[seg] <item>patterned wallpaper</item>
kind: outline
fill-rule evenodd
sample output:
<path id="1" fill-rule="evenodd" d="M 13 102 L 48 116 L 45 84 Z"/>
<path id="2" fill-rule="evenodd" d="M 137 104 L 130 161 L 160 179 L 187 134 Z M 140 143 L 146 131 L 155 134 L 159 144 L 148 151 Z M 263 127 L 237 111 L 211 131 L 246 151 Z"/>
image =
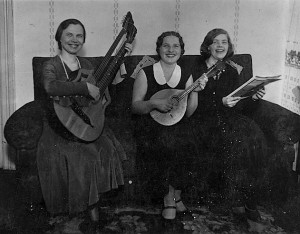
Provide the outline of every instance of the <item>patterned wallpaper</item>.
<path id="1" fill-rule="evenodd" d="M 55 47 L 54 47 L 56 42 L 55 41 L 55 37 L 56 29 L 54 27 L 54 0 L 50 0 L 49 3 L 49 30 L 50 36 L 49 34 L 50 42 L 50 57 L 56 56 L 55 55 Z"/>
<path id="2" fill-rule="evenodd" d="M 226 29 L 228 30 L 231 35 L 234 46 L 235 52 L 237 52 L 239 32 L 240 5 L 240 0 L 231 0 L 226 9 L 232 9 L 225 11 L 227 15 L 233 14 L 231 23 L 227 22 L 228 25 Z M 50 46 L 49 48 L 50 56 L 55 56 L 56 52 L 55 32 L 59 22 L 55 15 L 55 9 L 57 6 L 58 10 L 61 6 L 62 2 L 58 0 L 48 0 L 48 10 L 49 14 L 48 18 L 49 22 L 49 42 Z M 126 7 L 126 1 L 132 4 L 136 1 L 123 0 L 113 0 L 108 3 L 112 5 L 113 11 L 111 12 L 112 16 L 112 24 L 109 25 L 112 27 L 113 35 L 113 40 L 115 40 L 119 32 L 120 28 L 120 23 L 122 19 L 122 14 L 123 14 L 121 9 Z M 170 11 L 174 14 L 173 18 L 173 22 L 174 28 L 169 30 L 174 30 L 179 32 L 185 29 L 180 27 L 186 27 L 186 21 L 181 23 L 181 15 L 190 13 L 186 11 L 183 12 L 182 7 L 184 5 L 189 5 L 193 2 L 184 2 L 181 0 L 173 0 L 173 8 L 171 4 Z M 97 1 L 99 2 L 94 2 L 95 6 L 101 5 L 101 0 Z M 167 3 L 167 1 L 162 1 L 163 5 Z M 157 6 L 159 6 L 159 2 L 154 2 Z M 205 5 L 205 1 L 201 5 Z M 201 13 L 199 13 L 199 17 L 201 17 Z M 164 22 L 160 22 L 160 24 L 164 24 Z M 185 25 L 182 26 L 182 23 L 184 23 Z M 232 27 L 232 31 L 230 30 Z M 78 1 L 84 1 L 80 0 Z"/>
<path id="3" fill-rule="evenodd" d="M 240 0 L 235 0 L 235 4 L 234 21 L 234 31 L 232 40 L 233 40 L 234 50 L 236 53 L 237 49 L 238 39 L 239 23 L 239 10 L 240 10 L 239 8 Z"/>
<path id="4" fill-rule="evenodd" d="M 261 35 L 266 32 L 266 28 L 272 28 L 274 19 L 277 25 L 280 21 L 280 17 L 269 19 L 274 10 L 281 10 L 281 5 L 277 5 L 272 11 L 267 4 L 268 0 L 262 0 L 263 4 L 259 6 L 252 4 L 252 0 L 187 0 L 157 0 L 153 1 L 143 0 L 78 0 L 71 4 L 69 0 L 48 0 L 44 1 L 38 1 L 33 5 L 20 1 L 15 1 L 15 20 L 16 24 L 15 37 L 19 40 L 16 44 L 16 71 L 18 76 L 22 74 L 22 79 L 17 79 L 16 83 L 17 89 L 17 108 L 32 99 L 32 88 L 30 82 L 32 75 L 32 66 L 30 59 L 35 56 L 54 56 L 57 52 L 57 44 L 54 37 L 57 27 L 62 20 L 72 17 L 80 19 L 87 28 L 88 37 L 82 53 L 83 56 L 95 56 L 104 55 L 120 31 L 122 18 L 130 10 L 138 30 L 132 55 L 155 54 L 155 42 L 158 35 L 165 30 L 174 30 L 180 32 L 184 39 L 186 54 L 192 55 L 199 54 L 199 47 L 206 33 L 213 28 L 218 27 L 225 28 L 231 36 L 236 53 L 252 53 L 254 74 L 263 75 L 261 71 L 269 73 L 270 68 L 279 67 L 276 62 L 265 57 L 277 56 L 280 47 L 277 38 L 271 41 L 261 41 Z M 268 30 L 268 37 L 273 38 L 275 34 L 274 30 Z M 30 10 L 34 8 L 36 14 L 30 14 Z M 26 48 L 24 45 L 23 36 L 26 41 Z M 26 39 L 34 36 L 35 40 Z M 257 25 L 265 26 L 258 29 Z M 24 62 L 25 56 L 29 60 Z M 27 90 L 26 94 L 20 90 Z M 278 97 L 277 90 L 273 90 Z M 268 50 L 268 55 L 263 51 Z M 284 52 L 281 48 L 280 53 Z M 214 12 L 219 14 L 210 14 Z"/>
<path id="5" fill-rule="evenodd" d="M 281 105 L 286 108 L 300 115 L 300 5 L 299 1 L 294 0 L 292 7 L 292 12 L 288 30 L 288 34 L 286 50 L 285 57 L 285 74 L 283 78 L 283 85 L 282 90 Z"/>

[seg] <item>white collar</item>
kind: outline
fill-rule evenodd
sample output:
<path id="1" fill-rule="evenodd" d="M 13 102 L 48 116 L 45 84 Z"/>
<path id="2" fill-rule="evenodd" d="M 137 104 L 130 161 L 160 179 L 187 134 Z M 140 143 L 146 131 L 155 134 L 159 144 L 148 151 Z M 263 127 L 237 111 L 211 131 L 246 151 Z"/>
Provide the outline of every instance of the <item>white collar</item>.
<path id="1" fill-rule="evenodd" d="M 160 62 L 156 62 L 158 63 L 153 64 L 153 70 L 155 79 L 158 84 L 163 85 L 167 83 L 170 87 L 174 88 L 175 87 L 177 86 L 180 80 L 181 76 L 181 68 L 180 66 L 176 64 L 175 68 L 171 77 L 169 81 L 167 82 L 166 81 Z"/>

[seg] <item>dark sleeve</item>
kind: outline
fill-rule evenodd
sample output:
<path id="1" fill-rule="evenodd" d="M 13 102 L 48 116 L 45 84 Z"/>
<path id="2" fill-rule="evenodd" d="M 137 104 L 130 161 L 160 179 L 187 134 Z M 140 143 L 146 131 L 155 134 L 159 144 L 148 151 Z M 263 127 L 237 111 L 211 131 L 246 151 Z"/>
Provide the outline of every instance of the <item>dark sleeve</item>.
<path id="1" fill-rule="evenodd" d="M 250 97 L 242 100 L 238 103 L 238 107 L 239 111 L 243 112 L 242 113 L 247 115 L 251 113 L 252 112 L 253 112 L 258 108 L 260 101 L 260 100 L 255 101 L 251 98 L 253 97 Z"/>
<path id="2" fill-rule="evenodd" d="M 67 81 L 64 71 L 57 68 L 56 63 L 50 60 L 44 63 L 42 73 L 42 77 L 43 83 L 45 90 L 49 96 L 60 96 L 81 95 L 88 96 L 89 94 L 86 82 L 73 82 Z"/>
<path id="3" fill-rule="evenodd" d="M 226 65 L 226 68 L 224 72 L 220 74 L 220 77 L 217 82 L 216 80 L 217 84 L 219 82 L 217 89 L 217 105 L 218 105 L 225 110 L 229 110 L 228 109 L 228 107 L 225 107 L 223 103 L 223 97 L 225 97 L 227 96 L 239 86 L 239 76 L 236 70 L 237 69 L 235 69 L 228 65 Z M 235 110 L 237 106 L 234 107 L 230 108 L 229 109 L 231 110 Z"/>

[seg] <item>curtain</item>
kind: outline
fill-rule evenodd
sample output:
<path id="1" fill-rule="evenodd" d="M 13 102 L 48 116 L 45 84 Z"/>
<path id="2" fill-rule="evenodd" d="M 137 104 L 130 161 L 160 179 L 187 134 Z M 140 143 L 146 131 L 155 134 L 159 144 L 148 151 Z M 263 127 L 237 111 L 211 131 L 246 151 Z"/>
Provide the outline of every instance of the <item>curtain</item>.
<path id="1" fill-rule="evenodd" d="M 287 27 L 287 41 L 285 59 L 285 75 L 281 78 L 283 78 L 283 90 L 281 100 L 281 105 L 287 109 L 299 115 L 300 115 L 300 54 L 300 0 L 290 0 L 290 8 L 289 21 Z"/>
<path id="2" fill-rule="evenodd" d="M 8 152 L 15 152 L 9 149 L 9 147 L 4 136 L 4 128 L 5 124 L 9 117 L 15 110 L 15 98 L 14 57 L 14 41 L 13 32 L 14 34 L 13 25 L 13 4 L 12 0 L 0 0 L 0 62 L 0 104 L 1 102 L 0 113 L 1 132 L 0 136 L 1 138 L 0 151 L 0 168 L 4 169 L 15 170 L 14 157 L 13 153 Z"/>

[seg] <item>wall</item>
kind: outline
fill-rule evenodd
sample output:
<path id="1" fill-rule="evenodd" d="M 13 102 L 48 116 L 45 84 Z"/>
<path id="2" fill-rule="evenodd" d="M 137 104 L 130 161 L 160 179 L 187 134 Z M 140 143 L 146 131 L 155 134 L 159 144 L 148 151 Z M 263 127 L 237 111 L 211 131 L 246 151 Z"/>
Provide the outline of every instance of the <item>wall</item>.
<path id="1" fill-rule="evenodd" d="M 268 75 L 283 74 L 285 46 L 286 45 L 285 32 L 288 21 L 289 1 L 284 0 L 175 0 L 73 0 L 14 0 L 15 71 L 16 83 L 16 108 L 20 107 L 33 99 L 33 87 L 31 62 L 33 56 L 52 56 L 56 54 L 57 50 L 54 36 L 56 29 L 61 21 L 67 18 L 76 18 L 81 20 L 86 27 L 87 37 L 82 56 L 99 56 L 105 54 L 121 27 L 121 20 L 127 11 L 131 11 L 138 31 L 136 38 L 133 54 L 155 54 L 155 44 L 157 36 L 167 30 L 178 30 L 182 35 L 186 44 L 186 54 L 199 54 L 199 47 L 204 37 L 209 30 L 218 27 L 226 29 L 232 37 L 237 53 L 250 53 L 253 57 L 253 67 L 254 75 Z M 266 99 L 279 104 L 281 96 L 278 91 L 282 85 L 281 81 L 276 84 L 268 86 Z"/>
<path id="2" fill-rule="evenodd" d="M 289 12 L 290 12 L 288 20 L 289 20 L 289 26 L 287 31 L 287 35 L 285 61 L 285 68 L 284 79 L 282 89 L 281 102 L 280 104 L 284 107 L 300 115 L 300 0 L 290 0 L 290 8 Z"/>

